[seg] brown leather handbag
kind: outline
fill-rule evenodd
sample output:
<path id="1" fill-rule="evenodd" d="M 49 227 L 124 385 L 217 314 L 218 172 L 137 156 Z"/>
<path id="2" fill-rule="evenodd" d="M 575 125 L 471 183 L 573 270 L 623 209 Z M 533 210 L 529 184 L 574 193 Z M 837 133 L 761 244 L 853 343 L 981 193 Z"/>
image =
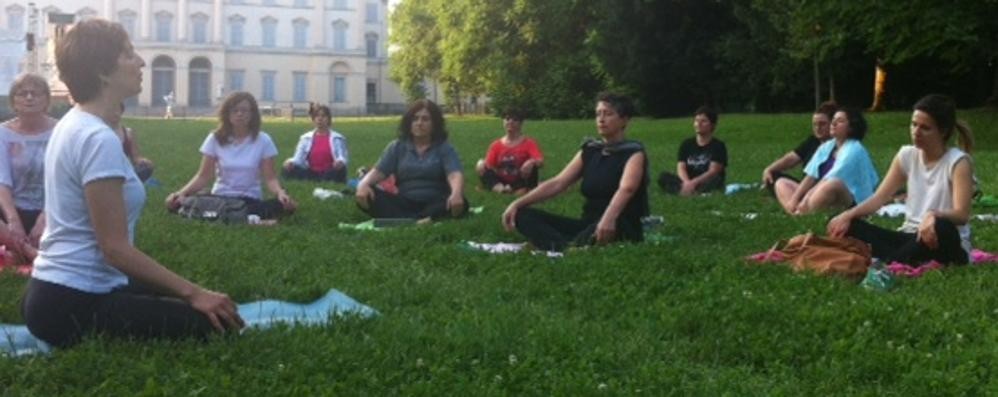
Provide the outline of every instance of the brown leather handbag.
<path id="1" fill-rule="evenodd" d="M 770 251 L 780 251 L 795 271 L 812 271 L 820 275 L 828 275 L 832 274 L 858 278 L 864 277 L 871 262 L 871 249 L 869 245 L 862 241 L 849 237 L 837 238 L 816 236 L 812 233 L 806 233 L 777 243 Z"/>

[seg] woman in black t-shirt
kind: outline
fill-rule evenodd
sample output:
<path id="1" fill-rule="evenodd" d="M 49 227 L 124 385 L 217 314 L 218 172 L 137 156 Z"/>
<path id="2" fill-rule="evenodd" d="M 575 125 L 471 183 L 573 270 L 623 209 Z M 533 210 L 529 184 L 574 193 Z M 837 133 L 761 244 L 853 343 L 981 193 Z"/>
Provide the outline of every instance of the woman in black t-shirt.
<path id="1" fill-rule="evenodd" d="M 718 115 L 713 109 L 705 106 L 697 109 L 694 114 L 694 120 L 695 136 L 687 139 L 682 142 L 679 149 L 675 174 L 667 172 L 661 173 L 658 180 L 659 185 L 666 193 L 687 196 L 718 190 L 723 190 L 725 186 L 725 177 L 728 160 L 726 145 L 714 136 Z"/>
<path id="2" fill-rule="evenodd" d="M 596 122 L 601 140 L 588 140 L 561 172 L 510 204 L 502 215 L 502 222 L 507 231 L 518 230 L 538 249 L 562 251 L 570 244 L 581 245 L 604 244 L 620 240 L 643 241 L 643 232 L 640 219 L 648 213 L 647 185 L 647 163 L 644 148 L 638 141 L 625 140 L 625 130 L 634 112 L 634 106 L 628 97 L 603 92 L 597 97 Z M 579 180 L 583 181 L 581 190 L 585 200 L 581 219 L 564 217 L 528 207 L 559 195 Z"/>
<path id="3" fill-rule="evenodd" d="M 831 120 L 839 107 L 832 101 L 821 103 L 812 116 L 812 133 L 796 148 L 775 161 L 765 168 L 762 174 L 762 182 L 769 191 L 773 192 L 777 181 L 782 178 L 788 178 L 794 181 L 799 181 L 783 172 L 801 164 L 805 166 L 821 144 L 831 138 L 830 131 Z"/>

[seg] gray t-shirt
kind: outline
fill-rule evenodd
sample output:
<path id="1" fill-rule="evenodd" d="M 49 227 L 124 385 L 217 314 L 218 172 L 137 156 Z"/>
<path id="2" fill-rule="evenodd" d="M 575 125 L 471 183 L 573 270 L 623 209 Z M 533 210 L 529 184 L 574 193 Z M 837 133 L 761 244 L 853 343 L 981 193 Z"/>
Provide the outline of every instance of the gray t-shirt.
<path id="1" fill-rule="evenodd" d="M 444 142 L 431 145 L 422 155 L 418 154 L 414 145 L 411 141 L 395 140 L 386 147 L 376 167 L 384 175 L 396 175 L 396 184 L 402 197 L 419 202 L 427 202 L 444 198 L 450 194 L 450 188 L 446 176 L 453 172 L 461 172 L 462 168 L 457 152 L 449 143 Z"/>
<path id="2" fill-rule="evenodd" d="M 29 135 L 20 134 L 0 124 L 0 170 L 0 185 L 4 185 L 11 189 L 16 208 L 27 210 L 43 210 L 44 198 L 44 157 L 46 148 L 52 134 L 52 129 L 39 134 Z"/>

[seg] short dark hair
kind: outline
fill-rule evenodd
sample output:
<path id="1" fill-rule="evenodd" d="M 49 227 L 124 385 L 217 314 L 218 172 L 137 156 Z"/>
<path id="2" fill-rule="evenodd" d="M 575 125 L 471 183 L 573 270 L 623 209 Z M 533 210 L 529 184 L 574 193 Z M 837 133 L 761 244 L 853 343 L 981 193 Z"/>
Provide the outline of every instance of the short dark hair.
<path id="1" fill-rule="evenodd" d="M 428 99 L 420 99 L 413 102 L 401 119 L 398 129 L 398 139 L 403 140 L 412 141 L 412 123 L 416 113 L 424 109 L 430 113 L 432 126 L 431 137 L 433 143 L 438 143 L 446 141 L 448 137 L 441 108 L 435 103 Z"/>
<path id="2" fill-rule="evenodd" d="M 718 119 L 718 114 L 715 109 L 708 106 L 699 106 L 694 113 L 694 117 L 698 115 L 703 115 L 708 118 L 712 125 L 716 126 Z"/>
<path id="3" fill-rule="evenodd" d="M 251 93 L 242 91 L 238 91 L 230 94 L 221 105 L 218 113 L 219 121 L 219 125 L 214 132 L 215 137 L 219 144 L 223 146 L 231 142 L 233 133 L 233 128 L 229 116 L 235 106 L 244 101 L 249 101 L 252 114 L 249 123 L 250 135 L 254 140 L 258 136 L 261 126 L 261 116 L 257 102 Z"/>
<path id="4" fill-rule="evenodd" d="M 331 113 L 331 109 L 327 106 L 323 104 L 314 102 L 310 102 L 309 107 L 308 113 L 311 119 L 315 120 L 314 119 L 321 113 L 325 114 L 328 118 L 332 119 Z"/>
<path id="5" fill-rule="evenodd" d="M 596 100 L 597 103 L 604 102 L 611 106 L 619 116 L 626 118 L 630 118 L 635 115 L 636 111 L 634 103 L 628 96 L 605 91 L 598 94 Z"/>
<path id="6" fill-rule="evenodd" d="M 516 107 L 507 107 L 502 113 L 502 118 L 508 118 L 522 122 L 526 118 L 526 114 L 522 108 Z"/>
<path id="7" fill-rule="evenodd" d="M 56 61 L 60 80 L 67 86 L 74 101 L 81 103 L 88 102 L 100 94 L 103 82 L 101 76 L 110 74 L 116 69 L 119 56 L 130 48 L 130 42 L 127 33 L 120 24 L 97 18 L 92 18 L 80 22 L 71 28 L 57 42 L 55 50 Z"/>
<path id="8" fill-rule="evenodd" d="M 864 139 L 868 129 L 868 124 L 860 109 L 853 107 L 845 107 L 838 110 L 838 112 L 844 112 L 849 123 L 849 138 L 861 141 Z"/>
<path id="9" fill-rule="evenodd" d="M 835 113 L 838 111 L 839 107 L 836 102 L 832 101 L 827 101 L 822 103 L 818 106 L 814 112 L 814 114 L 821 114 L 826 115 L 829 120 L 833 118 Z"/>

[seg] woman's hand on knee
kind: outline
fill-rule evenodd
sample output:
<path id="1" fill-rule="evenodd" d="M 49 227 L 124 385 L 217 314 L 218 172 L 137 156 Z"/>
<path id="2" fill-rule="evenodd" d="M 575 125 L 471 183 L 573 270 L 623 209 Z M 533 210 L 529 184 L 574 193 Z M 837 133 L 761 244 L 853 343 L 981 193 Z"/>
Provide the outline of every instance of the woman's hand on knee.
<path id="1" fill-rule="evenodd" d="M 596 244 L 601 245 L 607 244 L 614 241 L 616 238 L 616 226 L 615 221 L 609 221 L 602 218 L 597 225 L 595 231 L 595 238 Z"/>
<path id="2" fill-rule="evenodd" d="M 937 249 L 939 245 L 938 242 L 938 237 L 935 230 L 935 224 L 936 222 L 934 213 L 930 211 L 924 215 L 917 232 L 917 240 L 924 245 L 933 250 Z"/>
<path id="3" fill-rule="evenodd" d="M 176 211 L 180 206 L 182 201 L 185 196 L 179 192 L 173 192 L 168 195 L 165 200 L 165 204 L 168 210 L 172 211 Z"/>
<path id="4" fill-rule="evenodd" d="M 447 208 L 450 212 L 452 216 L 456 217 L 461 215 L 463 213 L 465 205 L 466 205 L 463 198 L 460 194 L 452 194 L 447 201 Z"/>
<path id="5" fill-rule="evenodd" d="M 204 314 L 219 332 L 223 332 L 228 329 L 235 330 L 241 329 L 246 325 L 239 314 L 235 303 L 225 294 L 201 288 L 195 294 L 190 297 L 189 302 L 194 309 Z"/>
<path id="6" fill-rule="evenodd" d="M 365 184 L 358 185 L 357 191 L 355 195 L 355 199 L 358 204 L 363 208 L 367 209 L 370 205 L 374 198 L 374 191 L 369 185 Z"/>
<path id="7" fill-rule="evenodd" d="M 516 203 L 511 203 L 506 209 L 502 215 L 501 221 L 505 230 L 508 232 L 513 232 L 516 228 L 516 222 L 515 222 L 517 214 L 519 208 L 514 204 Z"/>
<path id="8" fill-rule="evenodd" d="M 847 214 L 841 213 L 830 220 L 827 225 L 826 232 L 829 236 L 837 238 L 843 237 L 848 233 L 852 219 Z"/>

